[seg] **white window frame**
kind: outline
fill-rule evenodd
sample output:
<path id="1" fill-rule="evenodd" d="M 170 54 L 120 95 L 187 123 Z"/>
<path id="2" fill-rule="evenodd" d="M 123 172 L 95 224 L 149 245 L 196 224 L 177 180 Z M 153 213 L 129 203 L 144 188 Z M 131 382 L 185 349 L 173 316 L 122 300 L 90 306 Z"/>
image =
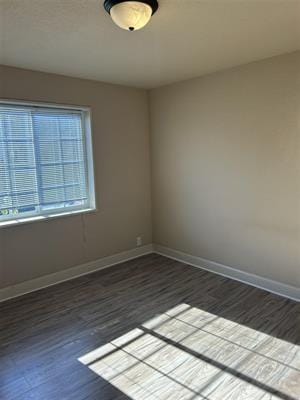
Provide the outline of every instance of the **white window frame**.
<path id="1" fill-rule="evenodd" d="M 11 105 L 15 106 L 47 109 L 73 110 L 81 113 L 82 117 L 83 137 L 84 150 L 86 154 L 86 158 L 87 162 L 86 167 L 87 189 L 89 196 L 89 207 L 85 208 L 78 206 L 71 207 L 67 212 L 65 208 L 57 208 L 48 213 L 45 209 L 38 214 L 35 212 L 29 212 L 20 218 L 11 218 L 0 220 L 0 228 L 3 228 L 16 225 L 31 223 L 38 221 L 42 221 L 69 216 L 94 212 L 97 212 L 95 189 L 94 164 L 91 121 L 92 118 L 91 113 L 91 108 L 84 106 L 75 106 L 52 103 L 36 102 L 20 100 L 0 99 L 0 105 Z"/>

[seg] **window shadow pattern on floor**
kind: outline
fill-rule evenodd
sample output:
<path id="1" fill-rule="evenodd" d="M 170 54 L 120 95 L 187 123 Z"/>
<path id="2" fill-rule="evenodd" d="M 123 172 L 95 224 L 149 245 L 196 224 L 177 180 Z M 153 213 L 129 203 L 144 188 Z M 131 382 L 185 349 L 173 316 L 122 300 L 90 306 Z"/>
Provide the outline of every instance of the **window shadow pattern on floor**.
<path id="1" fill-rule="evenodd" d="M 159 315 L 158 315 L 122 336 L 82 356 L 78 360 L 133 400 L 190 400 L 195 399 L 204 400 L 298 400 L 300 396 L 300 346 L 275 337 L 185 303 L 183 303 Z"/>

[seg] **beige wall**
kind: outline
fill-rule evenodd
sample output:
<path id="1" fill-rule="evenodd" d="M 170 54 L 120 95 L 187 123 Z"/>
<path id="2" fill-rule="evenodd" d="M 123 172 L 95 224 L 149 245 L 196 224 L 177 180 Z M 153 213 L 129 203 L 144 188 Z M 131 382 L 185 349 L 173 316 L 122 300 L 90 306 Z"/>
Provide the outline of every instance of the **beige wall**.
<path id="1" fill-rule="evenodd" d="M 143 235 L 144 244 L 152 242 L 151 219 L 148 104 L 151 116 L 152 192 L 154 236 L 153 242 L 288 284 L 300 286 L 300 93 L 299 88 L 300 52 L 266 60 L 151 91 L 148 99 L 146 91 L 8 67 L 0 69 L 0 98 L 21 99 L 91 106 L 93 114 L 93 133 L 96 189 L 99 210 L 95 214 L 65 217 L 49 221 L 0 229 L 0 288 L 41 276 L 136 247 L 136 236 Z"/>
<path id="2" fill-rule="evenodd" d="M 250 64 L 204 77 L 152 90 L 150 94 L 151 114 L 152 182 L 154 242 L 162 245 L 295 286 L 300 285 L 300 93 L 299 88 L 300 52 Z"/>
<path id="3" fill-rule="evenodd" d="M 148 104 L 146 91 L 112 85 L 7 67 L 2 67 L 0 71 L 0 98 L 21 99 L 90 106 L 92 110 L 92 120 L 96 190 L 99 211 L 94 214 L 64 217 L 50 221 L 0 229 L 0 288 L 44 275 L 136 247 L 136 237 L 142 234 L 144 244 L 152 242 L 151 223 L 149 142 Z"/>

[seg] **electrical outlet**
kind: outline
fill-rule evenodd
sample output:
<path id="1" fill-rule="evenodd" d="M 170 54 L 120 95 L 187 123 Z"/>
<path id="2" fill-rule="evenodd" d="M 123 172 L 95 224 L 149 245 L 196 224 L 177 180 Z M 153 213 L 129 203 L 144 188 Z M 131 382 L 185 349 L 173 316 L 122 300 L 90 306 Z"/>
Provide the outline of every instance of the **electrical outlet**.
<path id="1" fill-rule="evenodd" d="M 142 237 L 140 236 L 139 235 L 136 239 L 136 245 L 139 246 L 137 247 L 142 246 Z"/>

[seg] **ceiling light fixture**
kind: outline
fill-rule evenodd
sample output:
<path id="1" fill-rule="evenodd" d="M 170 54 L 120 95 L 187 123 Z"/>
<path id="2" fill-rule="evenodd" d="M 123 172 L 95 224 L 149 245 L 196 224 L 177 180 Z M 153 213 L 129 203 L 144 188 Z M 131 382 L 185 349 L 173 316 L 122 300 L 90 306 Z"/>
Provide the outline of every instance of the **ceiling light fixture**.
<path id="1" fill-rule="evenodd" d="M 104 0 L 104 6 L 105 10 L 110 14 L 113 21 L 121 28 L 126 30 L 133 31 L 143 28 L 150 20 L 152 15 L 157 11 L 158 7 L 158 0 L 140 0 L 136 1 L 126 0 Z"/>

